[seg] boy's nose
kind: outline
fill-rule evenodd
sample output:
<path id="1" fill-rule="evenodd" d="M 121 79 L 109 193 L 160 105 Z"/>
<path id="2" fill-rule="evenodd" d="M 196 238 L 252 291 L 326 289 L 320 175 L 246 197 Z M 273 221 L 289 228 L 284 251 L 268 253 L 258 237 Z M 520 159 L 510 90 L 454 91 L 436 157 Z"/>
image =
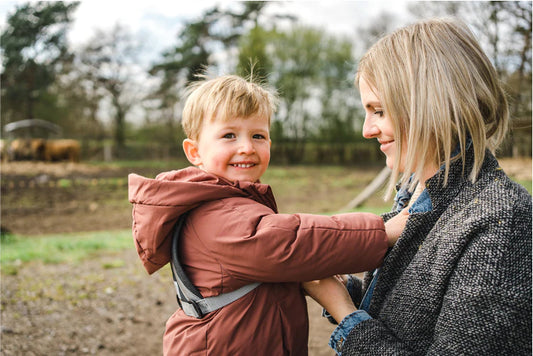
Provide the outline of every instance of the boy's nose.
<path id="1" fill-rule="evenodd" d="M 242 139 L 239 146 L 239 153 L 243 153 L 248 154 L 253 153 L 255 150 L 253 143 L 252 144 L 251 140 L 246 139 Z"/>

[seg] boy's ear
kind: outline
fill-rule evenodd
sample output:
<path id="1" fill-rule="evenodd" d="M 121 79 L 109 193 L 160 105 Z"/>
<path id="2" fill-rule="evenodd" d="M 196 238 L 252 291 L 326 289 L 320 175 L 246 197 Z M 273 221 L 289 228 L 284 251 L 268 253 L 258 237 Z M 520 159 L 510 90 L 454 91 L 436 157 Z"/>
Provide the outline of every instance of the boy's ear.
<path id="1" fill-rule="evenodd" d="M 188 138 L 183 141 L 183 149 L 186 156 L 190 163 L 196 166 L 200 166 L 202 162 L 201 163 L 201 158 L 198 151 L 198 145 L 197 141 Z"/>

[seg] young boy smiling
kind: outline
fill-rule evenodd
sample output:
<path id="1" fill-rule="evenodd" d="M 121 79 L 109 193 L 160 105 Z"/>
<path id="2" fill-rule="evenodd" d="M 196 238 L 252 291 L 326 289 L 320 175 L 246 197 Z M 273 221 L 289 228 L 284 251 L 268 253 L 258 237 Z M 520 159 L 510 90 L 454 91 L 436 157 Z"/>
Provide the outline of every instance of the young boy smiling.
<path id="1" fill-rule="evenodd" d="M 230 75 L 195 83 L 183 110 L 182 124 L 187 137 L 183 143 L 184 152 L 194 167 L 159 174 L 154 180 L 131 174 L 129 178 L 129 198 L 133 205 L 133 233 L 138 253 L 147 271 L 153 273 L 169 262 L 173 227 L 180 216 L 187 214 L 180 238 L 179 252 L 181 264 L 189 278 L 205 298 L 233 291 L 255 282 L 262 284 L 230 304 L 199 318 L 188 316 L 179 308 L 167 322 L 163 345 L 165 355 L 307 355 L 308 322 L 306 301 L 299 282 L 321 278 L 335 274 L 365 271 L 380 266 L 388 246 L 393 244 L 402 231 L 405 217 L 388 223 L 386 232 L 382 218 L 373 214 L 356 213 L 327 216 L 304 214 L 278 214 L 274 197 L 269 186 L 259 182 L 268 165 L 270 157 L 270 119 L 275 109 L 276 96 L 261 85 Z"/>

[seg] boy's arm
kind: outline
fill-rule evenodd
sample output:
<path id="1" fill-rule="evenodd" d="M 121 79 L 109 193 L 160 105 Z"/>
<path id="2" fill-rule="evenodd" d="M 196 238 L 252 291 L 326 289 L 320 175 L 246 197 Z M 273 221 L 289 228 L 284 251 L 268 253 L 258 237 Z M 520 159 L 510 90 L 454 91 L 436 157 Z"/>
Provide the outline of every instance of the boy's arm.
<path id="1" fill-rule="evenodd" d="M 363 213 L 353 213 L 328 216 L 305 214 L 275 214 L 264 211 L 251 213 L 254 209 L 243 204 L 238 206 L 238 213 L 241 221 L 236 230 L 236 209 L 221 219 L 219 209 L 217 221 L 224 222 L 215 226 L 194 226 L 199 239 L 214 233 L 222 238 L 212 238 L 204 243 L 224 269 L 236 278 L 249 281 L 272 282 L 297 282 L 324 278 L 336 274 L 354 273 L 373 269 L 381 264 L 388 247 L 383 219 L 375 214 Z"/>

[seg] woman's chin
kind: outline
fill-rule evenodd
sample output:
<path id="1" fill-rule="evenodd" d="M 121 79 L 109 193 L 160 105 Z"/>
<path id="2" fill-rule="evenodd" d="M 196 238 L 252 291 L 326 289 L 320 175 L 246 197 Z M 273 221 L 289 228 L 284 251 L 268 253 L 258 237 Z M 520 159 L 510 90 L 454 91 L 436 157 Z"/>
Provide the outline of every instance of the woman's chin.
<path id="1" fill-rule="evenodd" d="M 386 166 L 390 169 L 392 170 L 394 167 L 394 159 L 392 158 L 387 157 L 386 160 Z"/>

